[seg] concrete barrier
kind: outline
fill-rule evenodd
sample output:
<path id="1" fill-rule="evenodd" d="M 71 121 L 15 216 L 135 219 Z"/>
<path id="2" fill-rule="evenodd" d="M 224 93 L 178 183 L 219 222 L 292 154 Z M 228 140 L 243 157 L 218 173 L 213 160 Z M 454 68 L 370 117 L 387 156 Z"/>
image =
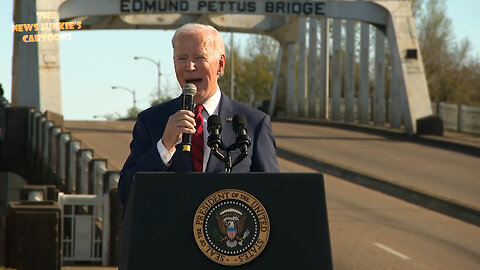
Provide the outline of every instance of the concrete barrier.
<path id="1" fill-rule="evenodd" d="M 462 104 L 461 105 L 449 104 L 440 102 L 438 103 L 432 103 L 432 111 L 442 119 L 444 128 L 445 129 L 459 132 L 463 132 L 475 134 L 480 134 L 480 107 L 473 107 Z"/>
<path id="2" fill-rule="evenodd" d="M 473 107 L 462 104 L 461 105 L 451 104 L 440 102 L 437 103 L 431 102 L 432 114 L 438 116 L 443 122 L 443 129 L 459 132 L 463 132 L 475 134 L 480 134 L 480 107 Z M 345 99 L 341 98 L 339 101 L 339 121 L 345 121 Z M 368 115 L 367 122 L 373 121 L 372 99 L 368 99 L 368 109 L 367 107 Z M 391 121 L 392 117 L 390 108 L 392 103 L 386 99 L 383 106 L 386 107 L 386 115 L 388 120 Z M 353 105 L 354 120 L 359 120 L 358 115 L 358 99 L 354 97 L 354 107 Z M 332 110 L 329 110 L 329 116 L 332 120 Z M 331 108 L 331 99 L 329 105 Z"/>
<path id="3" fill-rule="evenodd" d="M 458 130 L 461 132 L 466 132 L 471 133 L 480 134 L 480 108 L 478 107 L 471 107 L 464 105 L 460 105 L 459 114 Z"/>
<path id="4" fill-rule="evenodd" d="M 118 245 L 119 239 L 110 242 L 111 230 L 117 235 L 119 230 L 121 213 L 120 205 L 111 205 L 113 191 L 118 185 L 119 171 L 109 171 L 107 167 L 107 160 L 95 158 L 93 150 L 83 148 L 80 141 L 74 140 L 70 133 L 64 132 L 63 127 L 55 121 L 63 122 L 63 117 L 53 114 L 41 114 L 32 109 L 24 108 L 25 121 L 21 122 L 25 132 L 25 136 L 17 136 L 17 140 L 21 140 L 27 154 L 23 160 L 30 172 L 31 177 L 27 177 L 30 183 L 42 185 L 49 184 L 55 184 L 65 196 L 75 198 L 83 196 L 95 196 L 102 199 L 98 213 L 106 214 L 99 216 L 95 215 L 96 219 L 103 220 L 103 226 L 98 227 L 101 231 L 101 237 L 95 239 L 97 245 L 101 246 L 102 250 L 95 262 L 100 262 L 104 265 L 117 261 L 118 248 L 111 245 Z M 7 138 L 11 131 L 18 131 L 14 128 L 7 130 Z M 8 111 L 16 111 L 11 108 L 5 111 L 8 120 Z M 108 258 L 110 254 L 116 255 L 112 259 Z M 111 229 L 111 224 L 116 227 Z"/>

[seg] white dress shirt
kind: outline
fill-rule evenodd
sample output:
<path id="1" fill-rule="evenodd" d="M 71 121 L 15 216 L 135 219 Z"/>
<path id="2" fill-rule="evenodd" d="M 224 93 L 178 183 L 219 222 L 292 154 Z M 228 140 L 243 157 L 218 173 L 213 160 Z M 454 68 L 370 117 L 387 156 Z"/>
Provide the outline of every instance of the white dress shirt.
<path id="1" fill-rule="evenodd" d="M 209 134 L 207 128 L 207 120 L 210 115 L 217 115 L 219 111 L 219 105 L 221 97 L 221 91 L 217 87 L 217 91 L 207 100 L 203 103 L 204 109 L 202 112 L 203 120 L 204 158 L 203 156 L 203 172 L 205 172 L 208 161 L 210 154 L 210 149 L 207 145 L 207 141 Z M 174 154 L 176 150 L 174 147 L 172 151 L 167 150 L 163 144 L 161 138 L 157 143 L 157 149 L 164 164 L 166 164 L 170 161 Z M 177 143 L 177 144 L 181 143 L 181 138 Z"/>

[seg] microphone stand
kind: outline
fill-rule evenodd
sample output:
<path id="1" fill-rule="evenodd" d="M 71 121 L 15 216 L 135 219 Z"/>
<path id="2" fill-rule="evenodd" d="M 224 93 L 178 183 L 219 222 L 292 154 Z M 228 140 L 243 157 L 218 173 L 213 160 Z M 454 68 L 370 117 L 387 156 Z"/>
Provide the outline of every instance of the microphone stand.
<path id="1" fill-rule="evenodd" d="M 223 145 L 222 145 L 218 147 L 212 147 L 211 149 L 211 153 L 221 161 L 225 164 L 224 171 L 224 172 L 229 173 L 231 172 L 233 167 L 240 163 L 247 155 L 247 153 L 243 151 L 237 157 L 233 163 L 232 162 L 232 158 L 230 154 L 231 151 L 236 149 L 238 148 L 235 142 L 228 147 L 224 149 Z M 226 151 L 226 154 L 224 155 L 219 151 L 220 149 Z"/>
<path id="2" fill-rule="evenodd" d="M 233 144 L 227 148 L 225 148 L 221 147 L 221 150 L 226 150 L 226 155 L 224 155 L 219 151 L 219 147 L 210 148 L 214 156 L 224 163 L 225 167 L 224 168 L 224 172 L 229 173 L 230 173 L 233 167 L 232 159 L 230 153 L 231 150 L 235 150 L 231 148 L 235 146 L 234 144 Z"/>
<path id="3" fill-rule="evenodd" d="M 227 147 L 224 147 L 222 139 L 220 135 L 222 129 L 220 119 L 218 115 L 213 115 L 208 120 L 208 130 L 210 134 L 207 141 L 207 145 L 211 148 L 211 153 L 221 161 L 225 164 L 224 172 L 230 173 L 233 167 L 240 163 L 247 155 L 248 148 L 251 144 L 251 140 L 247 135 L 246 120 L 243 115 L 236 115 L 233 120 L 235 124 L 234 131 L 237 135 L 234 143 Z M 237 157 L 232 164 L 232 158 L 230 154 L 231 150 L 240 149 L 240 153 Z M 220 152 L 220 150 L 226 151 L 225 155 Z"/>

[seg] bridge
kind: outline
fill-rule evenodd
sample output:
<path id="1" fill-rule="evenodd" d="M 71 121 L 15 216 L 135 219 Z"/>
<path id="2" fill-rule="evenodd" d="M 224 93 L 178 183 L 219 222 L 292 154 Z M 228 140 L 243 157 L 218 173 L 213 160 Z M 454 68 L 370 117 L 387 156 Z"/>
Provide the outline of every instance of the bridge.
<path id="1" fill-rule="evenodd" d="M 445 118 L 439 105 L 438 114 L 444 122 L 434 115 L 437 108 L 430 103 L 413 18 L 407 1 L 306 1 L 318 5 L 314 14 L 287 9 L 288 1 L 258 1 L 254 3 L 276 3 L 275 9 L 259 5 L 240 16 L 238 6 L 223 12 L 201 8 L 200 1 L 188 1 L 189 7 L 173 9 L 167 12 L 146 8 L 145 1 L 40 0 L 28 7 L 41 13 L 37 23 L 51 23 L 81 21 L 84 29 L 131 29 L 136 28 L 173 29 L 189 20 L 214 24 L 219 30 L 266 34 L 276 38 L 280 47 L 269 107 L 263 108 L 272 115 L 281 172 L 321 172 L 326 174 L 327 204 L 335 269 L 478 269 L 480 265 L 480 196 L 480 140 L 478 136 L 479 117 L 470 109 L 458 108 L 458 128 L 472 133 L 454 133 L 442 130 L 451 120 Z M 0 202 L 0 265 L 16 258 L 7 250 L 13 245 L 5 234 L 5 216 L 8 201 L 23 199 L 55 201 L 62 213 L 59 233 L 61 256 L 56 263 L 67 269 L 76 269 L 83 264 L 114 266 L 118 259 L 118 251 L 121 209 L 115 194 L 119 171 L 127 157 L 133 121 L 65 121 L 62 117 L 58 42 L 40 39 L 36 47 L 22 43 L 22 33 L 15 32 L 12 105 L 0 104 Z M 16 10 L 15 23 L 20 24 L 36 18 L 25 7 Z M 38 35 L 59 34 L 59 28 L 42 31 Z M 359 43 L 360 53 L 355 55 L 357 36 L 361 36 Z M 361 75 L 357 81 L 354 76 L 357 66 Z M 58 196 L 50 197 L 51 189 L 58 191 Z M 345 74 L 342 74 L 343 53 L 345 57 Z M 31 61 L 29 55 L 38 55 L 38 61 Z M 389 50 L 388 62 L 385 43 Z M 374 59 L 368 55 L 375 51 Z"/>
<path id="2" fill-rule="evenodd" d="M 277 145 L 277 152 L 282 172 L 321 172 L 326 174 L 327 205 L 335 269 L 370 269 L 384 266 L 393 269 L 446 269 L 460 266 L 464 269 L 478 269 L 478 245 L 480 238 L 480 201 L 478 196 L 480 189 L 478 166 L 480 162 L 480 137 L 466 134 L 446 133 L 444 137 L 430 136 L 411 136 L 385 128 L 375 129 L 345 124 L 297 119 L 293 121 L 278 119 L 272 123 Z M 7 121 L 4 145 L 15 145 L 16 158 L 28 160 L 22 168 L 15 169 L 33 184 L 53 184 L 62 189 L 59 198 L 64 207 L 72 203 L 92 205 L 96 199 L 104 209 L 94 216 L 103 232 L 100 238 L 106 250 L 96 256 L 79 258 L 114 266 L 118 255 L 118 246 L 119 207 L 115 197 L 115 184 L 118 179 L 118 172 L 129 152 L 129 144 L 134 121 L 65 121 L 58 126 L 59 118 L 53 114 L 44 116 L 33 110 L 14 108 L 7 108 L 6 113 L 7 120 L 12 116 L 16 121 Z M 72 255 L 63 253 L 63 265 L 69 265 L 69 259 L 80 261 Z M 117 212 L 117 216 L 104 223 L 107 206 L 110 212 Z M 71 246 L 78 245 L 77 250 L 88 248 L 72 241 Z M 65 266 L 64 269 L 84 269 L 79 266 Z M 13 135 L 8 130 L 16 130 Z M 105 198 L 110 198 L 109 204 Z M 11 177 L 7 182 L 12 183 Z"/>

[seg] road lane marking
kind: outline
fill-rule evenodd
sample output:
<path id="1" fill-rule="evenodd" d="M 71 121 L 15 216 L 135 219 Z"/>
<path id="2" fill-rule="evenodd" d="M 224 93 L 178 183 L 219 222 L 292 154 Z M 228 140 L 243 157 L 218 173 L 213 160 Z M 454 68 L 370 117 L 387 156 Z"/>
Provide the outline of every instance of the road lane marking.
<path id="1" fill-rule="evenodd" d="M 382 244 L 378 243 L 372 243 L 376 246 L 388 252 L 401 258 L 405 260 L 410 260 L 410 257 L 407 256 L 386 246 Z"/>

